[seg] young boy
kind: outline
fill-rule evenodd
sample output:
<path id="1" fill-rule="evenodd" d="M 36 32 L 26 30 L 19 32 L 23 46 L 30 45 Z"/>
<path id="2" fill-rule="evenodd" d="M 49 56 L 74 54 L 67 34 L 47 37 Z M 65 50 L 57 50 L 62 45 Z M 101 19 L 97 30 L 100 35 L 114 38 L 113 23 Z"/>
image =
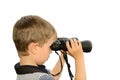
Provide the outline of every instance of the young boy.
<path id="1" fill-rule="evenodd" d="M 61 66 L 59 59 L 58 61 L 56 64 L 56 65 L 52 71 L 48 71 L 45 67 L 44 65 L 45 61 L 47 61 L 51 52 L 51 48 L 50 48 L 54 41 L 55 42 L 57 38 L 57 33 L 53 26 L 47 21 L 44 19 L 38 16 L 34 15 L 27 15 L 29 16 L 24 16 L 19 19 L 15 24 L 13 30 L 13 40 L 15 44 L 18 53 L 19 59 L 20 57 L 20 62 L 15 65 L 15 69 L 17 74 L 17 80 L 59 80 L 61 74 L 60 74 L 56 76 L 52 76 L 51 74 L 54 74 L 60 71 L 60 64 Z M 70 54 L 75 60 L 75 78 L 73 79 L 78 80 L 86 80 L 85 68 L 84 63 L 84 58 L 82 48 L 80 41 L 79 41 L 75 39 L 71 39 L 70 42 L 71 42 L 71 46 L 70 47 L 69 42 L 66 42 L 66 45 L 68 49 L 68 54 Z M 62 62 L 64 65 L 63 51 L 61 55 Z"/>

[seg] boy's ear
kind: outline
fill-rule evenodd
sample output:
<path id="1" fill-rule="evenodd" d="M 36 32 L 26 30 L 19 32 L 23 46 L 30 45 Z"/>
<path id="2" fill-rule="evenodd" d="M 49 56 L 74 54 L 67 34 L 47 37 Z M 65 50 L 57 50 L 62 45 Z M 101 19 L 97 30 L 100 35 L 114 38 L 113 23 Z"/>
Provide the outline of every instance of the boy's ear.
<path id="1" fill-rule="evenodd" d="M 28 46 L 28 49 L 30 53 L 35 54 L 37 53 L 37 48 L 38 50 L 39 43 L 32 42 L 32 44 L 31 42 Z"/>

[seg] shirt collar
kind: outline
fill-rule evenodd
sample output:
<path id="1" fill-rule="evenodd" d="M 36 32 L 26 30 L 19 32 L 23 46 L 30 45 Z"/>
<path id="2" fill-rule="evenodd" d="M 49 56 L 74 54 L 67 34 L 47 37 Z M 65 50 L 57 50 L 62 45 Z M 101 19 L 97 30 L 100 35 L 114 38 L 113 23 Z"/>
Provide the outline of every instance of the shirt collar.
<path id="1" fill-rule="evenodd" d="M 18 63 L 17 63 L 14 68 L 15 68 L 16 73 L 19 74 L 25 74 L 30 73 L 39 72 L 48 73 L 47 68 L 46 70 L 44 65 L 33 66 L 31 65 L 22 65 L 22 66 Z"/>

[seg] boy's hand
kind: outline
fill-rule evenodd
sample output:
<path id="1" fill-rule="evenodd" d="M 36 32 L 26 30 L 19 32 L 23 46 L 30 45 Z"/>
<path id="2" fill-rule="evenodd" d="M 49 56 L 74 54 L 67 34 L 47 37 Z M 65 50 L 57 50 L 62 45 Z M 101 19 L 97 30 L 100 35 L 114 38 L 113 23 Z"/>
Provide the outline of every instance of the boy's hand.
<path id="1" fill-rule="evenodd" d="M 69 41 L 66 42 L 66 46 L 68 50 L 69 54 L 70 55 L 75 59 L 77 60 L 83 53 L 82 46 L 80 41 L 75 39 L 71 39 L 69 44 Z M 71 45 L 70 46 L 70 44 L 71 44 Z"/>

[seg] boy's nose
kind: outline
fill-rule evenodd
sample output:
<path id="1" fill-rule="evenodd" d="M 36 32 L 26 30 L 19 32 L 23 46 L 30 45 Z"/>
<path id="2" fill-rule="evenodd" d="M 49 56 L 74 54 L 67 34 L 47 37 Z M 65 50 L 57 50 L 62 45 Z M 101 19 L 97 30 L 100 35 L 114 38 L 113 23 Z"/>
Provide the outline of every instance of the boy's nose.
<path id="1" fill-rule="evenodd" d="M 51 55 L 52 51 L 50 48 L 50 53 Z"/>

